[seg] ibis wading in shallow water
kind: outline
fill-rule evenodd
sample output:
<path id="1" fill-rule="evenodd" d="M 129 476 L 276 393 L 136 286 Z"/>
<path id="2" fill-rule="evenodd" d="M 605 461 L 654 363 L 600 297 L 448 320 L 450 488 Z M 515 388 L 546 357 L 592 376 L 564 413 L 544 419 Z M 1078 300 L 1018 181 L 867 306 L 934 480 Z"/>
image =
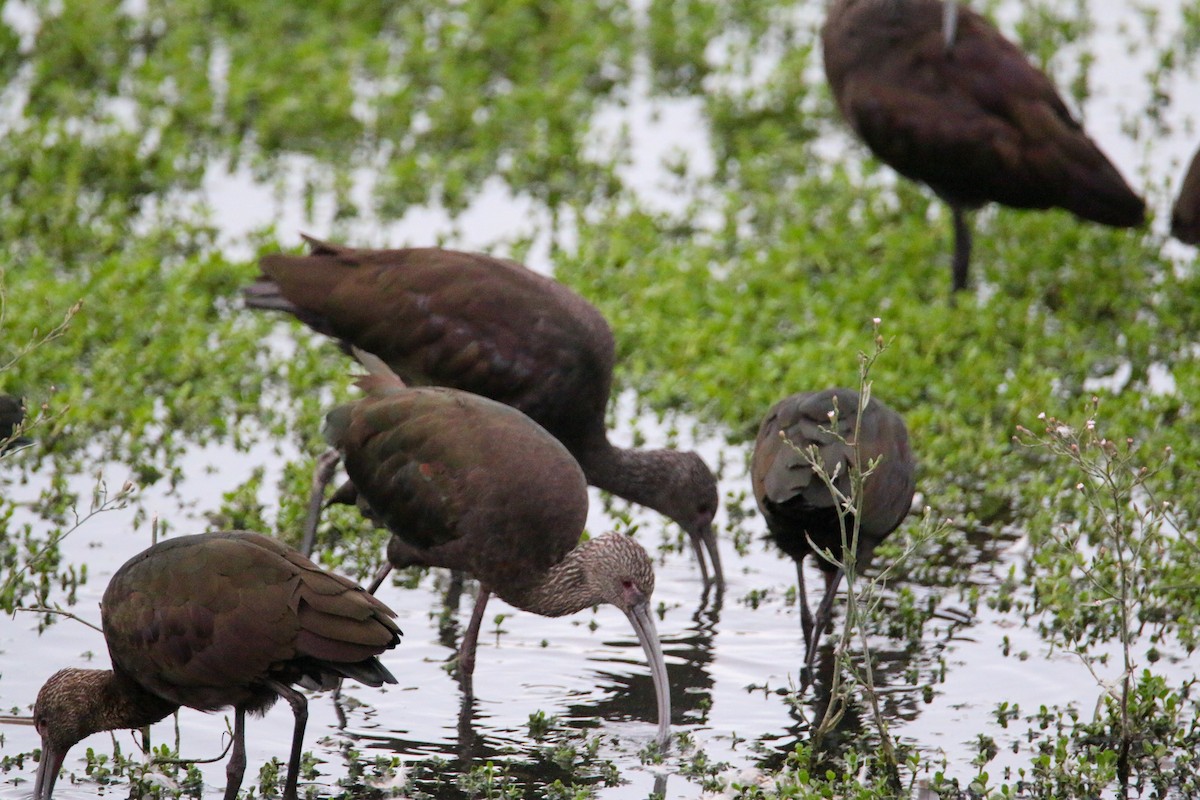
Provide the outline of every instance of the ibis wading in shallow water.
<path id="1" fill-rule="evenodd" d="M 226 800 L 236 799 L 246 765 L 245 714 L 262 714 L 281 696 L 291 704 L 296 718 L 283 798 L 296 800 L 299 763 L 307 713 L 306 700 L 291 684 L 311 689 L 331 689 L 344 677 L 372 686 L 397 682 L 376 656 L 400 643 L 400 632 L 391 609 L 351 581 L 322 570 L 304 556 L 276 540 L 254 533 L 233 531 L 166 539 L 133 557 L 114 574 L 101 601 L 103 629 L 112 661 L 112 670 L 67 668 L 52 675 L 37 695 L 33 722 L 43 741 L 34 794 L 35 800 L 49 800 L 68 749 L 83 738 L 99 731 L 146 727 L 185 706 L 208 712 L 232 706 L 236 714 L 231 753 L 227 768 Z"/>
<path id="2" fill-rule="evenodd" d="M 873 396 L 859 418 L 860 394 L 847 388 L 794 394 L 773 406 L 761 424 L 752 458 L 751 471 L 753 491 L 774 542 L 796 562 L 800 611 L 810 676 L 821 635 L 830 621 L 833 598 L 844 571 L 818 555 L 817 564 L 825 576 L 825 591 L 814 623 L 806 599 L 803 559 L 817 548 L 845 563 L 843 547 L 843 522 L 847 545 L 858 528 L 856 571 L 867 567 L 878 544 L 895 530 L 910 510 L 915 488 L 915 463 L 902 418 Z M 852 497 L 852 470 L 867 474 L 857 503 L 858 519 L 852 512 L 839 515 L 839 502 L 817 470 L 812 460 L 821 465 L 843 499 Z"/>
<path id="3" fill-rule="evenodd" d="M 710 469 L 694 451 L 624 449 L 611 445 L 604 425 L 615 355 L 611 328 L 597 309 L 570 289 L 515 262 L 484 255 L 433 248 L 358 250 L 305 237 L 312 249 L 310 256 L 270 255 L 260 260 L 261 277 L 244 291 L 247 307 L 286 311 L 316 331 L 378 356 L 410 386 L 447 386 L 487 397 L 522 411 L 563 443 L 582 467 L 588 483 L 627 500 L 653 509 L 678 523 L 688 535 L 706 584 L 724 585 L 713 522 L 718 503 L 717 483 Z"/>
<path id="4" fill-rule="evenodd" d="M 391 567 L 418 565 L 460 570 L 475 577 L 480 585 L 471 620 L 459 648 L 459 669 L 468 686 L 474 665 L 476 643 L 486 604 L 493 593 L 516 608 L 551 617 L 567 615 L 607 602 L 626 614 L 647 657 L 657 697 L 660 746 L 669 738 L 670 700 L 665 665 L 650 606 L 655 579 L 651 558 L 633 538 L 612 532 L 581 543 L 588 507 L 587 485 L 579 465 L 561 443 L 525 415 L 511 407 L 477 395 L 444 387 L 407 387 L 380 360 L 356 349 L 356 355 L 372 373 L 358 381 L 367 396 L 328 413 L 324 433 L 334 450 L 322 456 L 321 469 L 331 470 L 340 456 L 365 513 L 392 531 L 387 554 Z"/>
<path id="5" fill-rule="evenodd" d="M 953 285 L 957 291 L 966 288 L 972 239 L 965 213 L 990 202 L 1023 209 L 1062 208 L 1085 220 L 1116 227 L 1135 227 L 1144 221 L 1144 204 L 1070 113 L 1051 81 L 987 20 L 971 10 L 937 0 L 831 0 L 821 36 L 826 75 L 841 114 L 874 154 L 904 176 L 927 185 L 951 207 L 955 233 Z"/>

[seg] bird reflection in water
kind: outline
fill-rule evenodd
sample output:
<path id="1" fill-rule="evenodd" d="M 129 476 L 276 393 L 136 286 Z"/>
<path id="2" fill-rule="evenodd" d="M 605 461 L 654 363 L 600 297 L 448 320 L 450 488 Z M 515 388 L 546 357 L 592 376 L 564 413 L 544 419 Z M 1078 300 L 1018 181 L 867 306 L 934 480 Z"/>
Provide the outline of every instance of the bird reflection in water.
<path id="1" fill-rule="evenodd" d="M 463 694 L 454 734 L 439 742 L 420 741 L 400 735 L 351 735 L 361 763 L 363 751 L 386 757 L 399 756 L 403 763 L 405 792 L 418 796 L 431 796 L 453 800 L 481 797 L 484 793 L 479 781 L 486 780 L 489 793 L 506 786 L 523 789 L 560 783 L 565 786 L 601 786 L 611 780 L 609 760 L 598 754 L 598 737 L 560 725 L 551 724 L 547 730 L 532 737 L 530 729 L 498 729 L 487 725 L 489 715 L 476 697 Z"/>
<path id="2" fill-rule="evenodd" d="M 672 725 L 691 725 L 705 724 L 712 706 L 715 681 L 712 675 L 714 656 L 714 635 L 720 619 L 721 594 L 717 593 L 711 602 L 703 599 L 693 615 L 691 624 L 682 632 L 662 637 L 663 652 L 667 659 L 668 685 L 672 687 Z M 607 692 L 606 699 L 570 705 L 563 719 L 577 728 L 594 727 L 596 718 L 616 721 L 644 719 L 655 700 L 653 683 L 649 676 L 638 671 L 597 671 L 596 677 L 598 690 Z M 629 656 L 598 659 L 616 664 L 639 664 L 638 654 L 634 651 Z M 636 647 L 636 640 L 606 641 L 605 647 L 626 649 Z"/>
<path id="3" fill-rule="evenodd" d="M 924 625 L 919 643 L 904 639 L 882 638 L 872 631 L 870 636 L 873 680 L 883 716 L 893 723 L 914 721 L 931 697 L 931 687 L 939 681 L 945 651 L 952 642 L 974 623 L 973 617 L 951 606 L 934 611 L 933 617 L 947 624 L 939 626 Z M 814 732 L 830 709 L 839 641 L 826 638 L 816 654 L 811 690 L 781 689 L 775 692 L 785 699 L 793 722 L 781 733 L 760 738 L 764 755 L 756 765 L 763 770 L 779 770 L 799 745 L 811 746 Z M 878 744 L 878 731 L 873 724 L 863 725 L 868 703 L 854 685 L 843 678 L 837 691 L 845 698 L 841 709 L 834 708 L 836 723 L 823 737 L 820 766 L 838 767 L 837 760 L 846 751 L 872 752 Z M 894 596 L 886 595 L 882 598 L 884 616 L 900 614 Z M 857 663 L 862 663 L 862 653 L 854 649 L 849 656 Z"/>
<path id="4" fill-rule="evenodd" d="M 618 723 L 646 720 L 656 704 L 653 681 L 639 669 L 641 649 L 633 636 L 604 641 L 605 653 L 593 660 L 614 665 L 614 669 L 598 669 L 589 679 L 596 687 L 556 716 L 547 733 L 532 737 L 529 729 L 498 728 L 487 708 L 498 701 L 462 691 L 455 731 L 440 741 L 421 741 L 398 729 L 388 733 L 350 734 L 360 751 L 399 756 L 404 759 L 409 789 L 449 798 L 474 798 L 467 776 L 490 761 L 514 784 L 545 785 L 561 780 L 565 785 L 604 784 L 608 761 L 594 750 L 603 722 Z M 714 633 L 720 621 L 721 601 L 699 603 L 686 630 L 665 638 L 663 644 L 670 659 L 668 684 L 677 688 L 673 695 L 679 702 L 671 717 L 676 723 L 704 724 L 713 701 Z M 448 610 L 458 603 L 450 598 L 461 590 L 445 571 L 433 571 L 434 591 L 445 594 Z M 660 772 L 653 774 L 653 793 L 664 797 L 669 776 Z M 453 631 L 449 639 L 438 638 L 439 644 L 455 652 L 459 633 Z M 636 750 L 648 743 L 640 733 L 628 740 Z M 573 761 L 562 762 L 562 753 L 573 754 Z"/>

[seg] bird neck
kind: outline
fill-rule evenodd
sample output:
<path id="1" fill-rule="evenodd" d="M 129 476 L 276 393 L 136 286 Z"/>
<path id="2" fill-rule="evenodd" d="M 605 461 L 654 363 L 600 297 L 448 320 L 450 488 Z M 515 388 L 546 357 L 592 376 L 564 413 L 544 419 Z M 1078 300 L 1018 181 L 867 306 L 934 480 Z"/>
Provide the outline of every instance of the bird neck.
<path id="1" fill-rule="evenodd" d="M 596 549 L 598 540 L 589 540 L 570 551 L 563 559 L 548 570 L 541 581 L 522 587 L 494 587 L 495 593 L 506 602 L 517 608 L 544 616 L 553 617 L 568 615 L 606 601 L 599 591 L 595 589 L 590 578 L 589 564 L 593 558 L 592 551 Z"/>
<path id="2" fill-rule="evenodd" d="M 110 670 L 102 673 L 108 677 L 100 689 L 107 712 L 106 727 L 100 730 L 136 729 L 158 722 L 179 708 L 179 704 L 163 698 L 149 691 L 122 670 Z"/>
<path id="3" fill-rule="evenodd" d="M 60 675 L 70 673 L 67 678 L 59 683 L 57 691 L 73 709 L 73 726 L 81 737 L 97 732 L 141 728 L 159 721 L 177 709 L 179 705 L 151 693 L 121 670 L 72 670 L 61 670 Z M 39 696 L 39 704 L 44 701 Z"/>
<path id="4" fill-rule="evenodd" d="M 681 454 L 673 450 L 649 450 L 627 449 L 614 446 L 605 438 L 602 443 L 595 443 L 584 452 L 577 453 L 577 458 L 589 484 L 629 501 L 668 515 L 668 511 L 665 507 L 664 491 L 673 471 L 673 466 Z"/>

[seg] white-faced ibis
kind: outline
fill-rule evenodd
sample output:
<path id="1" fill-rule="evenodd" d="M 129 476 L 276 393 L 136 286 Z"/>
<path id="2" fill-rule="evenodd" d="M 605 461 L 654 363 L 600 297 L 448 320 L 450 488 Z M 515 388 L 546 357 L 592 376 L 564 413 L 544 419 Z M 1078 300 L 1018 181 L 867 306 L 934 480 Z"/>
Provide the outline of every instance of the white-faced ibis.
<path id="1" fill-rule="evenodd" d="M 209 712 L 232 706 L 235 711 L 233 747 L 227 769 L 226 800 L 236 799 L 246 764 L 244 725 L 246 712 L 263 713 L 281 696 L 292 705 L 295 721 L 284 799 L 295 800 L 303 733 L 307 717 L 306 699 L 289 685 L 328 690 L 345 676 L 374 687 L 397 681 L 375 656 L 399 644 L 400 632 L 388 607 L 348 579 L 323 571 L 298 552 L 266 536 L 245 532 L 220 532 L 174 538 L 158 543 L 127 561 L 112 578 L 101 601 L 102 623 L 112 662 L 112 670 L 63 669 L 52 676 L 39 691 L 33 721 L 43 741 L 34 794 L 36 800 L 49 800 L 68 748 L 94 732 L 149 726 L 183 706 Z"/>
<path id="2" fill-rule="evenodd" d="M 433 248 L 386 250 L 351 249 L 305 237 L 312 249 L 310 256 L 270 255 L 260 261 L 261 277 L 244 292 L 248 307 L 286 311 L 316 331 L 376 355 L 409 384 L 447 386 L 481 395 L 519 409 L 559 439 L 579 462 L 589 483 L 630 501 L 654 509 L 678 523 L 688 535 L 707 586 L 710 580 L 704 552 L 712 562 L 713 579 L 722 587 L 723 577 L 712 521 L 718 505 L 717 481 L 702 459 L 692 451 L 623 449 L 610 444 L 605 427 L 605 411 L 612 383 L 614 344 L 610 327 L 597 309 L 570 289 L 515 262 L 477 254 Z"/>
<path id="3" fill-rule="evenodd" d="M 1176 239 L 1187 244 L 1200 245 L 1200 148 L 1193 157 L 1173 207 L 1171 221 L 1171 233 Z"/>
<path id="4" fill-rule="evenodd" d="M 822 32 L 825 71 L 840 112 L 873 153 L 903 176 L 926 184 L 951 207 L 955 233 L 953 284 L 956 291 L 966 287 L 972 240 L 965 212 L 991 202 L 1024 209 L 1063 208 L 1083 219 L 1115 227 L 1135 227 L 1144 220 L 1144 204 L 1070 113 L 1051 81 L 987 20 L 971 10 L 933 0 L 832 0 Z"/>
<path id="5" fill-rule="evenodd" d="M 407 387 L 377 358 L 355 351 L 372 373 L 358 382 L 368 393 L 358 401 L 335 408 L 327 416 L 324 434 L 342 458 L 360 503 L 393 533 L 388 546 L 388 562 L 397 567 L 420 565 L 461 570 L 480 581 L 473 615 L 460 645 L 459 668 L 469 690 L 478 634 L 486 605 L 492 592 L 516 608 L 553 618 L 603 603 L 610 603 L 626 614 L 648 658 L 657 697 L 660 744 L 665 746 L 669 738 L 670 701 L 664 660 L 650 609 L 655 577 L 650 557 L 632 537 L 611 532 L 580 544 L 588 509 L 587 485 L 582 471 L 568 450 L 544 429 L 517 410 L 484 397 L 445 387 Z"/>
<path id="6" fill-rule="evenodd" d="M 910 509 L 915 487 L 915 463 L 902 418 L 894 411 L 872 396 L 859 416 L 860 396 L 856 391 L 840 388 L 792 395 L 773 406 L 761 424 L 751 463 L 752 488 L 774 542 L 796 562 L 800 611 L 810 675 L 821 635 L 830 621 L 833 598 L 843 573 L 841 569 L 818 555 L 817 564 L 825 576 L 825 592 L 814 624 L 805 593 L 803 559 L 817 548 L 845 563 L 843 541 L 850 545 L 857 522 L 856 570 L 867 567 L 878 544 L 897 528 Z M 858 520 L 852 512 L 839 517 L 839 504 L 852 495 L 852 469 L 867 473 L 858 505 Z M 804 452 L 811 450 L 844 499 L 836 498 Z"/>
<path id="7" fill-rule="evenodd" d="M 24 437 L 13 435 L 24 420 L 25 414 L 24 403 L 20 398 L 5 394 L 0 394 L 0 456 L 12 449 L 29 444 L 30 440 Z"/>

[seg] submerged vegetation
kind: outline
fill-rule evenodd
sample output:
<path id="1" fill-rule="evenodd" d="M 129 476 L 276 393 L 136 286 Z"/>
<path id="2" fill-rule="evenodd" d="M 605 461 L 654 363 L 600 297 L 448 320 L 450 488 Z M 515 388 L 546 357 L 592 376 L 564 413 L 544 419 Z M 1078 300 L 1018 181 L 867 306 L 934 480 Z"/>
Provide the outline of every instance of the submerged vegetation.
<path id="1" fill-rule="evenodd" d="M 873 389 L 905 417 L 920 464 L 918 485 L 939 535 L 920 538 L 911 518 L 875 558 L 898 558 L 881 601 L 861 607 L 864 635 L 900 641 L 910 654 L 893 687 L 920 699 L 883 702 L 884 716 L 933 699 L 957 664 L 947 657 L 946 604 L 965 609 L 954 630 L 985 614 L 1034 632 L 1039 652 L 998 643 L 993 657 L 1034 672 L 1040 659 L 1068 653 L 1094 674 L 1096 707 L 1019 707 L 1000 694 L 969 736 L 973 757 L 953 762 L 920 739 L 882 740 L 866 698 L 850 680 L 843 724 L 813 747 L 806 739 L 830 699 L 784 693 L 799 709 L 801 742 L 782 756 L 739 728 L 758 770 L 750 774 L 706 753 L 704 738 L 679 725 L 676 752 L 642 757 L 674 778 L 670 796 L 715 792 L 736 798 L 893 797 L 897 763 L 906 790 L 942 797 L 1188 797 L 1200 792 L 1200 706 L 1186 663 L 1200 641 L 1200 441 L 1195 401 L 1200 395 L 1200 279 L 1194 250 L 1165 244 L 1162 221 L 1128 232 L 1081 223 L 1064 213 L 987 210 L 976 215 L 975 293 L 950 297 L 948 212 L 927 193 L 872 161 L 837 121 L 820 69 L 816 0 L 488 1 L 318 4 L 9 0 L 0 19 L 0 282 L 0 391 L 25 396 L 34 446 L 0 458 L 0 608 L 70 606 L 88 565 L 62 562 L 57 541 L 89 512 L 136 500 L 134 488 L 98 486 L 94 497 L 72 495 L 68 479 L 120 462 L 138 487 L 170 490 L 188 478 L 188 452 L 215 441 L 244 451 L 265 440 L 299 449 L 278 487 L 257 475 L 197 511 L 215 524 L 297 537 L 323 410 L 350 394 L 347 359 L 299 326 L 242 310 L 238 290 L 254 277 L 256 254 L 296 246 L 298 230 L 363 246 L 444 244 L 528 259 L 597 304 L 615 328 L 619 387 L 634 391 L 639 412 L 717 433 L 738 460 L 767 408 L 786 393 L 855 384 L 878 317 L 888 349 L 870 366 Z M 1157 151 L 1163 140 L 1196 139 L 1200 1 L 1140 4 L 1100 53 L 1101 0 L 980 4 L 1045 67 L 1083 115 L 1103 102 L 1120 125 L 1090 126 L 1103 149 L 1139 155 L 1121 169 L 1161 216 L 1178 177 Z M 409 762 L 407 778 L 389 756 L 352 757 L 342 796 L 370 796 L 381 782 L 411 796 L 602 797 L 626 769 L 591 738 L 541 713 L 529 721 L 529 749 L 492 760 Z M 322 558 L 362 577 L 383 557 L 383 538 L 363 537 L 356 511 L 331 509 L 329 534 L 348 533 Z M 760 547 L 762 528 L 732 463 L 725 464 L 723 533 L 741 552 Z M 1117 98 L 1097 80 L 1098 60 L 1125 59 L 1141 90 Z M 144 774 L 120 751 L 90 757 L 90 779 L 106 783 Z M 0 782 L 31 774 L 30 759 L 0 736 Z M 199 795 L 200 777 L 180 768 L 145 789 Z M 779 589 L 742 584 L 729 592 L 750 608 Z M 7 487 L 34 486 L 36 499 L 17 506 Z"/>

